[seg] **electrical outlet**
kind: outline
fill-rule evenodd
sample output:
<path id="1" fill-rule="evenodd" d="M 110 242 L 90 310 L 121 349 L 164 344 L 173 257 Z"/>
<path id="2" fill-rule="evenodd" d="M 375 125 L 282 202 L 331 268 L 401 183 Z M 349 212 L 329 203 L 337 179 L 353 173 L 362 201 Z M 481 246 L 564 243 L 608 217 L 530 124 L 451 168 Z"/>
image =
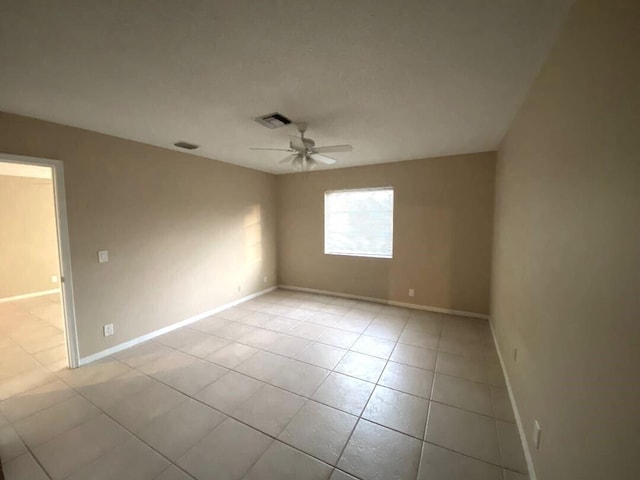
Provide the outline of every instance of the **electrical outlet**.
<path id="1" fill-rule="evenodd" d="M 538 420 L 534 420 L 533 433 L 533 440 L 536 450 L 538 450 L 540 446 L 541 430 L 540 424 L 539 424 Z"/>
<path id="2" fill-rule="evenodd" d="M 409 297 L 415 297 L 415 291 L 412 287 L 410 290 L 409 288 L 409 294 L 408 292 Z"/>
<path id="3" fill-rule="evenodd" d="M 266 283 L 268 282 L 268 276 L 264 276 L 263 278 L 263 282 Z"/>
<path id="4" fill-rule="evenodd" d="M 103 333 L 105 337 L 110 336 L 112 336 L 114 333 L 114 325 L 112 324 L 105 324 L 103 327 Z"/>
<path id="5" fill-rule="evenodd" d="M 513 357 L 514 363 L 517 362 L 518 358 L 518 348 L 514 348 L 513 351 Z"/>
<path id="6" fill-rule="evenodd" d="M 59 278 L 58 275 L 52 275 L 51 278 L 51 283 L 57 283 L 59 282 Z"/>
<path id="7" fill-rule="evenodd" d="M 241 292 L 241 286 L 239 285 L 237 285 L 237 292 Z"/>
<path id="8" fill-rule="evenodd" d="M 98 251 L 98 262 L 101 263 L 107 263 L 109 260 L 109 254 L 107 250 L 101 250 L 103 251 Z"/>

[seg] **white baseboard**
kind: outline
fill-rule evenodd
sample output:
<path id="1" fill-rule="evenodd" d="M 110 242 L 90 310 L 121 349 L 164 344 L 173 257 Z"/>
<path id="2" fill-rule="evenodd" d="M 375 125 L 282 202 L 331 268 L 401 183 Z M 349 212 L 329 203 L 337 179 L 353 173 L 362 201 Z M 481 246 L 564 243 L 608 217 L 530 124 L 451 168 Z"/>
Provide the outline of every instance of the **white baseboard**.
<path id="1" fill-rule="evenodd" d="M 208 311 L 199 314 L 133 339 L 88 356 L 80 358 L 79 362 L 79 366 L 85 365 L 114 354 L 154 338 L 213 315 L 221 311 L 242 303 L 254 298 L 260 296 L 276 289 L 278 287 L 274 286 L 235 300 L 217 307 Z"/>
<path id="2" fill-rule="evenodd" d="M 489 320 L 489 315 L 472 312 L 463 311 L 429 306 L 383 299 L 330 291 L 286 285 L 279 285 L 278 288 L 289 290 L 333 296 L 344 298 L 361 300 L 388 305 L 402 307 L 419 310 L 430 311 L 438 313 L 443 313 L 461 316 Z"/>
<path id="3" fill-rule="evenodd" d="M 0 298 L 0 303 L 10 302 L 13 301 L 31 298 L 48 295 L 61 292 L 59 288 L 50 290 L 42 291 L 26 294 L 19 295 L 10 297 Z"/>
<path id="4" fill-rule="evenodd" d="M 528 442 L 519 411 L 516 404 L 514 395 L 503 358 L 497 339 L 494 328 L 493 323 L 489 321 L 495 347 L 497 352 L 504 377 L 509 397 L 514 414 L 526 461 L 530 480 L 536 480 L 536 476 L 531 453 Z"/>

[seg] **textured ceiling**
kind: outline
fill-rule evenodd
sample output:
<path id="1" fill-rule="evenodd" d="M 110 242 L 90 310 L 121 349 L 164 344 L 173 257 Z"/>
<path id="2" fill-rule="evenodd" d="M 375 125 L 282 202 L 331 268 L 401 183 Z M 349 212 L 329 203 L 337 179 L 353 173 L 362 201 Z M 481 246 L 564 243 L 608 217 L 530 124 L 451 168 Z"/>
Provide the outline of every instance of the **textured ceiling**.
<path id="1" fill-rule="evenodd" d="M 308 135 L 319 145 L 352 143 L 354 152 L 334 154 L 342 167 L 496 149 L 550 48 L 571 0 L 261 0 L 207 1 L 3 0 L 0 4 L 0 110 L 62 123 L 169 148 L 179 139 L 202 145 L 194 154 L 275 173 L 291 172 L 291 166 L 277 166 L 281 153 L 249 152 L 248 146 L 285 148 L 293 127 L 270 130 L 252 121 L 258 115 L 278 111 L 293 119 L 309 122 Z"/>

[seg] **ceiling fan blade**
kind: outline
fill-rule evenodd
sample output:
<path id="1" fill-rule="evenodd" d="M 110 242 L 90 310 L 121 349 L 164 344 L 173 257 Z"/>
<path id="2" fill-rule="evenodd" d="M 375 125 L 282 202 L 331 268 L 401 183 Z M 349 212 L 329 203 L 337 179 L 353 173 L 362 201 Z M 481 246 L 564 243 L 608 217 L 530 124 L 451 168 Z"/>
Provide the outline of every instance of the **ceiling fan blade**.
<path id="1" fill-rule="evenodd" d="M 301 137 L 290 135 L 290 140 L 291 138 L 290 144 L 291 148 L 298 149 L 305 149 L 306 147 Z"/>
<path id="2" fill-rule="evenodd" d="M 290 152 L 293 150 L 289 149 L 270 148 L 251 147 L 248 148 L 251 150 L 270 151 L 281 151 Z"/>
<path id="3" fill-rule="evenodd" d="M 292 161 L 297 157 L 300 155 L 296 153 L 286 157 L 278 162 L 279 164 L 283 164 L 288 163 Z"/>
<path id="4" fill-rule="evenodd" d="M 334 145 L 336 146 L 315 147 L 311 149 L 315 153 L 323 153 L 344 152 L 349 152 L 353 150 L 353 147 L 350 145 Z"/>
<path id="5" fill-rule="evenodd" d="M 312 153 L 309 157 L 318 162 L 329 165 L 336 163 L 336 160 L 332 158 L 322 155 L 316 153 Z"/>

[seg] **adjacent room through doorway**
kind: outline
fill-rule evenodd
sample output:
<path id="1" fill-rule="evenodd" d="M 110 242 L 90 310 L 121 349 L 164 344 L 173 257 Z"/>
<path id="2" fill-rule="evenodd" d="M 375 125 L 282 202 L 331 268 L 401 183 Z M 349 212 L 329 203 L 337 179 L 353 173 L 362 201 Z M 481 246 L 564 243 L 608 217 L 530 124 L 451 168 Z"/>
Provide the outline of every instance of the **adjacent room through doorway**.
<path id="1" fill-rule="evenodd" d="M 61 368 L 68 366 L 60 283 L 60 266 L 52 167 L 0 161 L 0 260 L 0 343 L 2 347 L 0 376 L 5 378 L 33 370 L 35 374 L 44 367 L 49 369 L 57 364 Z"/>

